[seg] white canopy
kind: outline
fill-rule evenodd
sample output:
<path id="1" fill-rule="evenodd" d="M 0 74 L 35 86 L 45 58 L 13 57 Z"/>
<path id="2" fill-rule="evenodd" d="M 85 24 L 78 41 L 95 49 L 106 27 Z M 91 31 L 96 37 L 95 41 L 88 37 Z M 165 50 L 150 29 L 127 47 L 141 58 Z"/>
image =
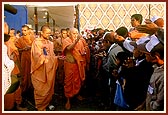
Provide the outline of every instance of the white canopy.
<path id="1" fill-rule="evenodd" d="M 53 2 L 49 3 L 43 2 L 34 2 L 36 3 L 29 2 L 31 3 L 26 3 L 26 4 L 28 11 L 28 23 L 31 24 L 34 28 L 34 8 L 37 7 L 38 26 L 38 28 L 42 28 L 40 27 L 45 24 L 47 21 L 46 17 L 45 16 L 45 12 L 48 12 L 49 14 L 49 23 L 52 28 L 53 24 L 53 20 L 55 20 L 55 23 L 56 27 L 62 28 L 73 27 L 74 21 L 74 12 L 75 12 L 74 8 L 76 4 L 72 2 L 72 3 Z"/>

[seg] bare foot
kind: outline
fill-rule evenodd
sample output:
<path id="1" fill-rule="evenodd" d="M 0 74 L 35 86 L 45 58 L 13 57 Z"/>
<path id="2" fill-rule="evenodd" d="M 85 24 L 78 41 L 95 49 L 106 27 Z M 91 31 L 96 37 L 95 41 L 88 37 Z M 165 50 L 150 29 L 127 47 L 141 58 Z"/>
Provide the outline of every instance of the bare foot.
<path id="1" fill-rule="evenodd" d="M 69 99 L 68 98 L 66 105 L 65 103 L 65 108 L 66 110 L 70 110 L 71 107 Z"/>

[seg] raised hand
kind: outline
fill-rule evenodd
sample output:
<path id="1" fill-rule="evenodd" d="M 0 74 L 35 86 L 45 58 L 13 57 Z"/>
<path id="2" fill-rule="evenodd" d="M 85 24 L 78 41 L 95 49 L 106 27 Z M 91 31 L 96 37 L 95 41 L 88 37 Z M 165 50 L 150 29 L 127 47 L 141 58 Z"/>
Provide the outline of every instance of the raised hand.
<path id="1" fill-rule="evenodd" d="M 140 31 L 138 32 L 146 33 L 150 35 L 152 35 L 156 33 L 158 29 L 158 26 L 154 23 L 148 20 L 145 21 L 146 24 L 144 25 L 140 25 L 136 27 L 136 30 Z"/>

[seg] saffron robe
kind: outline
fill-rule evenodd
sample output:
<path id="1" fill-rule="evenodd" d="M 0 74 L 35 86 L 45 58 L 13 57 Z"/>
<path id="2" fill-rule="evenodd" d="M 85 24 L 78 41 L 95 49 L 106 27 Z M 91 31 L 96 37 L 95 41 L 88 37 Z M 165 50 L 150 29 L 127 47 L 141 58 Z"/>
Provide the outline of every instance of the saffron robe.
<path id="1" fill-rule="evenodd" d="M 76 62 L 77 63 L 70 63 L 66 61 L 66 59 L 65 58 L 64 65 L 65 77 L 64 82 L 65 86 L 64 84 L 64 92 L 66 97 L 72 97 L 78 93 L 81 87 L 81 81 L 82 83 L 85 79 L 86 60 L 86 53 L 87 53 L 84 42 L 82 41 L 85 39 L 81 38 L 76 44 L 72 50 L 70 51 L 74 58 L 75 58 Z M 63 40 L 63 53 L 65 53 L 66 48 L 74 42 L 75 41 L 72 41 L 69 37 Z M 66 57 L 66 54 L 65 55 Z"/>
<path id="2" fill-rule="evenodd" d="M 31 80 L 31 76 L 30 72 L 31 70 L 31 51 L 30 49 L 28 50 L 24 50 L 21 52 L 20 53 L 21 66 L 22 70 L 22 75 L 21 86 L 22 92 L 27 92 L 28 90 L 28 89 L 32 88 Z M 30 36 L 24 37 L 26 36 L 22 36 L 22 37 L 16 40 L 15 44 L 18 49 L 23 49 L 27 47 L 31 47 L 32 43 L 34 39 L 35 38 L 30 38 Z"/>
<path id="3" fill-rule="evenodd" d="M 11 74 L 18 75 L 20 74 L 21 68 L 20 63 L 19 54 L 18 50 L 14 44 L 14 43 L 10 38 L 9 43 L 7 46 L 8 48 L 8 56 L 9 56 L 11 60 L 13 60 L 15 64 L 14 69 L 13 69 Z M 19 88 L 14 92 L 9 94 L 5 94 L 4 97 L 4 109 L 6 110 L 10 110 L 14 107 L 15 101 L 16 103 L 17 104 L 21 104 L 22 98 L 21 93 L 21 89 L 19 85 Z"/>
<path id="4" fill-rule="evenodd" d="M 49 104 L 52 98 L 53 93 L 54 95 L 54 91 L 55 77 L 56 71 L 58 64 L 57 58 L 54 53 L 53 48 L 53 44 L 51 41 L 40 38 L 36 38 L 33 43 L 32 45 L 31 54 L 31 71 L 32 77 L 31 75 L 32 82 L 34 89 L 34 95 L 36 108 L 40 111 L 42 111 L 46 109 L 46 108 Z M 46 49 L 46 51 L 47 55 L 44 55 L 43 50 L 44 46 Z"/>

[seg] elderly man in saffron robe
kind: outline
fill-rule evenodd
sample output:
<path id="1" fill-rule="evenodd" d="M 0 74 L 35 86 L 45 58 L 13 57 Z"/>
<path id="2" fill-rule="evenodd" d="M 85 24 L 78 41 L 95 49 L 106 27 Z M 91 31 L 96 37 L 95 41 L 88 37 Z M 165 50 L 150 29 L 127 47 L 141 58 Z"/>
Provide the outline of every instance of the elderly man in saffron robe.
<path id="1" fill-rule="evenodd" d="M 71 106 L 70 102 L 70 98 L 71 98 L 79 93 L 81 86 L 85 79 L 85 75 L 86 65 L 88 61 L 86 57 L 87 57 L 87 47 L 85 43 L 86 42 L 82 36 L 80 36 L 77 29 L 75 28 L 71 28 L 70 31 L 70 36 L 63 40 L 63 52 L 65 56 L 64 65 L 65 76 L 64 83 L 64 92 L 66 99 L 67 97 L 67 103 L 66 101 L 65 107 L 68 111 L 69 110 Z M 82 99 L 83 98 L 79 95 L 78 94 L 78 99 Z"/>
<path id="2" fill-rule="evenodd" d="M 49 104 L 52 99 L 52 95 L 54 94 L 54 87 L 56 70 L 58 65 L 57 57 L 55 55 L 53 49 L 53 44 L 50 40 L 49 42 L 49 37 L 51 33 L 51 29 L 46 25 L 45 25 L 41 27 L 41 35 L 40 37 L 35 39 L 32 45 L 31 54 L 31 69 L 32 77 L 31 75 L 32 80 L 33 88 L 34 86 L 34 91 L 35 105 L 38 111 L 45 111 Z"/>

